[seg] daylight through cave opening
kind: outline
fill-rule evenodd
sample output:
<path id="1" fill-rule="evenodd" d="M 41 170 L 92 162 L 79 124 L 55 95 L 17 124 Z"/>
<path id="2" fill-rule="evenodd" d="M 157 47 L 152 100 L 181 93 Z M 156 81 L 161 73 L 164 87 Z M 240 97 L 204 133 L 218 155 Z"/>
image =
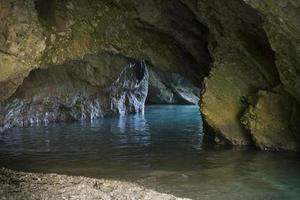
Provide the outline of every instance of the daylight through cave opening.
<path id="1" fill-rule="evenodd" d="M 131 1 L 119 2 L 107 0 L 103 1 L 92 0 L 88 2 L 81 0 L 67 1 L 45 0 L 27 0 L 29 1 L 11 3 L 7 1 L 1 3 L 0 27 L 1 59 L 0 89 L 1 111 L 0 122 L 2 130 L 6 130 L 12 124 L 22 124 L 22 120 L 16 120 L 7 114 L 16 111 L 18 116 L 27 116 L 16 108 L 25 108 L 30 111 L 30 122 L 39 118 L 30 107 L 31 103 L 20 101 L 24 95 L 28 97 L 38 95 L 37 99 L 44 97 L 45 103 L 65 111 L 58 117 L 63 120 L 89 118 L 83 114 L 75 114 L 84 109 L 88 109 L 98 117 L 106 113 L 113 113 L 124 108 L 115 100 L 115 106 L 109 107 L 112 96 L 112 86 L 122 72 L 122 66 L 128 66 L 129 58 L 136 60 L 145 60 L 156 70 L 148 72 L 158 78 L 150 86 L 146 104 L 170 103 L 183 104 L 196 102 L 193 88 L 188 92 L 181 87 L 189 81 L 194 85 L 201 88 L 201 109 L 205 120 L 212 128 L 220 143 L 228 143 L 232 145 L 248 145 L 253 143 L 261 149 L 272 150 L 295 150 L 299 148 L 298 124 L 299 114 L 298 59 L 294 43 L 291 39 L 297 37 L 284 27 L 291 27 L 286 24 L 277 30 L 276 24 L 289 22 L 294 27 L 298 27 L 297 22 L 272 9 L 268 12 L 254 1 L 231 0 L 227 2 L 220 2 L 216 0 L 186 1 L 177 0 L 171 1 L 149 1 L 145 2 Z M 101 106 L 97 104 L 97 99 L 101 99 L 106 110 L 99 112 Z M 43 80 L 54 81 L 55 87 L 46 86 Z M 297 13 L 292 5 L 286 4 L 291 14 Z M 51 91 L 54 95 L 50 96 L 41 90 L 42 86 L 46 87 L 45 91 Z M 278 5 L 266 4 L 266 8 L 277 8 Z M 70 94 L 58 95 L 67 88 Z M 58 106 L 61 100 L 72 107 L 62 105 Z M 281 129 L 289 130 L 286 135 L 281 134 Z M 36 86 L 30 85 L 31 80 L 37 81 Z M 267 132 L 263 131 L 265 125 L 271 130 Z M 114 92 L 120 93 L 119 87 L 115 87 Z M 159 89 L 165 90 L 160 94 L 156 94 Z M 284 42 L 278 42 L 278 38 L 284 38 Z M 174 73 L 179 75 L 165 75 L 165 73 Z M 184 77 L 185 81 L 179 81 L 180 76 Z M 21 102 L 22 107 L 13 107 Z M 71 100 L 73 95 L 81 97 Z M 270 110 L 276 111 L 276 115 L 271 114 Z M 42 109 L 38 103 L 35 108 Z M 53 116 L 53 109 L 48 116 Z M 169 84 L 176 79 L 177 83 Z M 257 128 L 260 123 L 264 126 Z M 136 109 L 134 105 L 131 110 Z"/>
<path id="2" fill-rule="evenodd" d="M 61 122 L 81 121 L 82 120 L 92 121 L 106 116 L 117 115 L 122 115 L 143 112 L 146 105 L 198 105 L 200 96 L 200 89 L 195 86 L 188 80 L 178 73 L 164 72 L 153 67 L 150 63 L 107 53 L 102 54 L 93 54 L 87 55 L 81 60 L 75 60 L 62 64 L 64 65 L 49 66 L 45 69 L 39 69 L 31 71 L 16 91 L 6 102 L 2 109 L 5 115 L 3 121 L 3 129 L 15 127 L 24 127 L 36 124 L 45 124 Z"/>
<path id="3" fill-rule="evenodd" d="M 299 155 L 300 147 L 300 1 L 290 0 L 91 0 L 0 0 L 0 196 L 6 199 L 121 199 L 178 199 L 173 196 L 152 191 L 127 182 L 104 180 L 102 178 L 131 181 L 152 189 L 194 199 L 299 199 L 300 193 Z M 41 174 L 21 173 L 10 170 L 29 172 L 54 173 L 91 177 L 100 179 Z M 293 151 L 282 154 L 257 151 Z"/>

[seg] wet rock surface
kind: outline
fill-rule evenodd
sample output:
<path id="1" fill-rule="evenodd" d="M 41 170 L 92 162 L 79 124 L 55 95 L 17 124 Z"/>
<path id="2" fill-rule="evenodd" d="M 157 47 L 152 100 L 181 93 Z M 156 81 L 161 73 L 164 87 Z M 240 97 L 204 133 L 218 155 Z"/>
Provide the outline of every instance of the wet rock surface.
<path id="1" fill-rule="evenodd" d="M 14 200 L 31 200 L 46 199 L 50 200 L 71 199 L 73 200 L 78 199 L 86 199 L 88 200 L 93 199 L 114 200 L 112 199 L 129 200 L 135 199 L 138 200 L 149 200 L 156 199 L 169 200 L 182 199 L 168 194 L 164 194 L 153 191 L 131 183 L 98 179 L 51 174 L 39 174 L 16 172 L 5 169 L 0 169 L 0 193 L 1 199 Z"/>
<path id="2" fill-rule="evenodd" d="M 193 104 L 195 105 L 199 103 L 200 89 L 194 86 L 194 85 L 179 74 L 160 71 L 155 69 L 149 68 L 149 90 L 147 99 L 147 103 L 150 104 Z"/>
<path id="3" fill-rule="evenodd" d="M 247 127 L 251 134 L 254 140 L 256 145 L 261 149 L 266 150 L 282 150 L 295 151 L 299 150 L 299 118 L 293 118 L 299 115 L 300 109 L 299 105 L 294 99 L 283 93 L 277 92 L 259 91 L 255 96 L 251 97 L 251 101 L 249 108 L 246 112 L 242 118 L 242 123 Z"/>
<path id="4" fill-rule="evenodd" d="M 202 101 L 201 108 L 204 116 L 211 127 L 215 130 L 218 142 L 236 145 L 247 145 L 251 144 L 251 137 L 240 123 L 240 116 L 247 107 L 243 102 L 243 99 L 254 92 L 259 88 L 267 90 L 278 83 L 278 76 L 273 58 L 273 53 L 266 36 L 262 28 L 262 20 L 255 10 L 241 1 L 233 0 L 221 2 L 214 0 L 212 1 L 200 1 L 197 7 L 193 8 L 198 17 L 203 20 L 208 22 L 211 38 L 209 49 L 213 59 L 212 68 L 210 74 L 204 81 L 204 88 L 201 100 Z"/>
<path id="5" fill-rule="evenodd" d="M 144 61 L 140 62 L 131 63 L 124 68 L 119 77 L 112 85 L 110 88 L 111 110 L 114 114 L 115 113 L 122 115 L 130 113 L 135 113 L 144 112 L 145 103 L 148 92 L 149 79 L 149 75 L 147 67 Z"/>
<path id="6" fill-rule="evenodd" d="M 1 112 L 0 121 L 0 127 L 2 132 L 11 127 L 22 127 L 35 124 L 46 124 L 54 122 L 60 122 L 84 120 L 93 120 L 108 115 L 123 115 L 129 113 L 143 112 L 146 98 L 148 91 L 148 71 L 145 63 L 138 61 L 130 61 L 126 59 L 105 54 L 104 57 L 88 57 L 86 62 L 71 62 L 67 65 L 63 66 L 55 66 L 45 69 L 33 71 L 11 98 L 4 102 L 0 107 Z M 109 68 L 108 73 L 104 73 L 98 70 L 98 64 L 109 65 L 107 66 L 100 66 L 100 68 Z M 103 81 L 108 74 L 111 74 L 110 80 Z M 114 58 L 109 62 L 102 62 L 108 59 L 109 56 Z M 118 78 L 110 83 L 113 76 Z M 119 64 L 119 66 L 110 67 L 113 64 Z M 118 76 L 116 72 L 122 70 Z"/>

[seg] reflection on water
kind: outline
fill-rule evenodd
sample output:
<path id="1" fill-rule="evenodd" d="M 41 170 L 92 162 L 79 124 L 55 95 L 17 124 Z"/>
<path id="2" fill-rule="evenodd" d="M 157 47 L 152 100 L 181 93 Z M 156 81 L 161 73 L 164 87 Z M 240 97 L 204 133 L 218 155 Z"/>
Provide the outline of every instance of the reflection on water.
<path id="1" fill-rule="evenodd" d="M 8 134 L 0 135 L 0 167 L 6 167 L 17 170 L 36 172 L 54 172 L 73 175 L 82 175 L 91 177 L 116 179 L 134 181 L 146 186 L 157 190 L 195 199 L 300 199 L 300 160 L 298 154 L 288 153 L 272 153 L 249 150 L 223 148 L 202 148 L 202 124 L 197 106 L 150 106 L 146 108 L 145 115 L 141 114 L 115 118 L 107 118 L 91 123 L 83 123 L 52 125 L 44 127 L 32 127 L 24 129 L 14 129 Z"/>

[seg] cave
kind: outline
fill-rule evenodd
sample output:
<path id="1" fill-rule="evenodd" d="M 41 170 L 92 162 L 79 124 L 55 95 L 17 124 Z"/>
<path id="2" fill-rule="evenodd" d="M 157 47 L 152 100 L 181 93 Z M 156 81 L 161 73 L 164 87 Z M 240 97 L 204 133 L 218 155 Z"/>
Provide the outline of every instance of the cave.
<path id="1" fill-rule="evenodd" d="M 300 39 L 300 4 L 292 0 L 280 0 L 276 2 L 265 0 L 153 0 L 146 1 L 130 0 L 68 0 L 64 1 L 52 0 L 0 1 L 0 168 L 0 196 L 9 199 L 178 199 L 182 198 L 205 199 L 298 199 L 300 195 L 299 153 L 300 145 L 300 58 L 299 53 Z"/>

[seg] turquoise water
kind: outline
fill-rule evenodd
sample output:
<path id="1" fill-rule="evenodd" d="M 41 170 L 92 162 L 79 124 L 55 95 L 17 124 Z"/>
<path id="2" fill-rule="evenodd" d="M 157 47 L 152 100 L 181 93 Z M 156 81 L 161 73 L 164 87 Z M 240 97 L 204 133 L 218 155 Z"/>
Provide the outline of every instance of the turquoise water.
<path id="1" fill-rule="evenodd" d="M 207 199 L 211 200 L 220 199 L 275 199 L 300 199 L 300 161 L 299 154 L 289 153 L 278 153 L 262 152 L 251 149 L 242 149 L 207 145 L 203 145 L 202 121 L 197 106 L 148 106 L 144 114 L 133 115 L 122 117 L 106 118 L 90 123 L 57 124 L 53 125 L 32 127 L 21 129 L 13 129 L 9 133 L 0 135 L 0 167 L 6 167 L 11 169 L 32 172 L 53 172 L 64 174 L 132 181 L 153 189 L 183 197 L 189 197 L 195 199 Z"/>

